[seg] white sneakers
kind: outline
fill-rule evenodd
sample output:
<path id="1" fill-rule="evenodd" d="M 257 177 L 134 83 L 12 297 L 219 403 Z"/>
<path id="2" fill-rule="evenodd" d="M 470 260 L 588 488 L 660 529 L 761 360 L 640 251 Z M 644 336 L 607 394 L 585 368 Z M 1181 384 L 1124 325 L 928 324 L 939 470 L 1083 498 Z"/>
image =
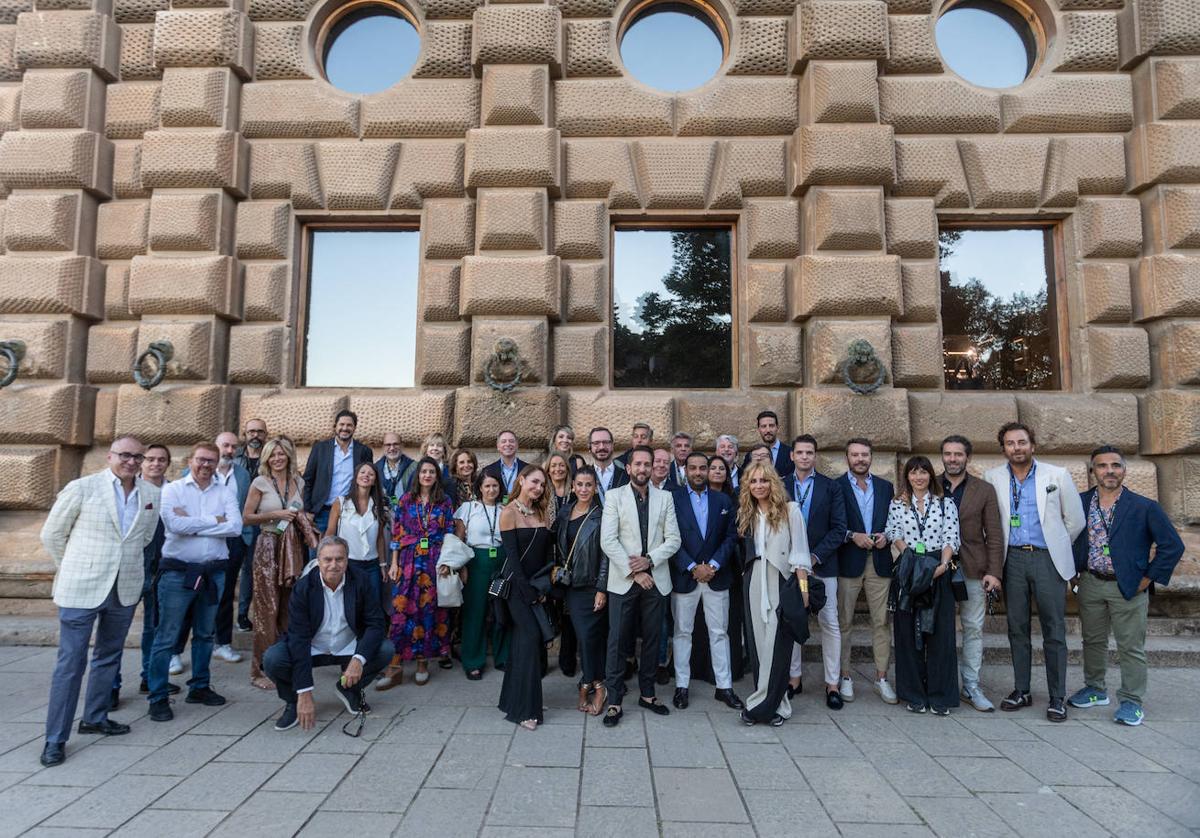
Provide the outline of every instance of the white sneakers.
<path id="1" fill-rule="evenodd" d="M 183 672 L 183 664 L 180 655 L 172 655 L 169 662 L 168 670 L 170 675 L 177 675 Z"/>
<path id="2" fill-rule="evenodd" d="M 985 695 L 977 683 L 963 686 L 961 693 L 961 697 L 969 701 L 976 710 L 982 712 L 993 712 L 995 707 Z"/>
<path id="3" fill-rule="evenodd" d="M 840 679 L 839 686 L 839 693 L 845 702 L 852 702 L 854 698 L 853 680 L 848 676 L 844 676 Z"/>
<path id="4" fill-rule="evenodd" d="M 223 644 L 215 647 L 213 654 L 226 662 L 235 663 L 242 661 L 243 657 L 240 653 L 233 649 L 231 645 Z"/>
<path id="5" fill-rule="evenodd" d="M 886 678 L 881 678 L 872 684 L 875 691 L 886 704 L 898 704 L 898 698 L 896 693 Z"/>

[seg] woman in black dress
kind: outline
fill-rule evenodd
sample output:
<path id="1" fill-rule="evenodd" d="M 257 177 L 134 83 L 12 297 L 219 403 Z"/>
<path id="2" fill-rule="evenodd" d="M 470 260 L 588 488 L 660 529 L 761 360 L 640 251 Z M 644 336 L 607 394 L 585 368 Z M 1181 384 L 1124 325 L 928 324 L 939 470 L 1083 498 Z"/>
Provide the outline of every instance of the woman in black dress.
<path id="1" fill-rule="evenodd" d="M 498 705 L 507 720 L 533 731 L 542 721 L 542 655 L 544 644 L 535 609 L 542 608 L 549 582 L 549 574 L 545 572 L 551 557 L 551 545 L 547 517 L 547 476 L 541 467 L 529 464 L 518 474 L 514 487 L 515 495 L 502 510 L 500 520 L 501 539 L 507 556 L 501 574 L 511 580 L 507 606 L 512 620 L 510 648 Z"/>

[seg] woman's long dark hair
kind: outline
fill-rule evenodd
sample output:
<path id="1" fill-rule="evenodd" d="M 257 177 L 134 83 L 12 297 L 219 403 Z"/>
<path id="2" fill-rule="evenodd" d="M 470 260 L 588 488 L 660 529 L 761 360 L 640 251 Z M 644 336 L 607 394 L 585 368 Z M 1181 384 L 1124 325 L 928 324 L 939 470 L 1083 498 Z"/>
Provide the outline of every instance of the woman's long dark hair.
<path id="1" fill-rule="evenodd" d="M 936 480 L 936 475 L 931 462 L 927 457 L 920 455 L 914 455 L 905 462 L 902 472 L 901 481 L 901 497 L 906 501 L 912 501 L 912 489 L 909 479 L 909 474 L 916 469 L 924 470 L 930 475 L 928 491 L 935 497 L 941 497 L 943 493 L 940 481 Z"/>
<path id="2" fill-rule="evenodd" d="M 433 485 L 430 489 L 430 505 L 437 505 L 447 500 L 443 485 L 443 475 L 441 465 L 431 457 L 424 456 L 416 463 L 408 493 L 415 499 L 419 499 L 420 493 L 419 475 L 424 464 L 429 464 L 435 471 L 435 480 Z"/>
<path id="3" fill-rule="evenodd" d="M 731 498 L 735 497 L 732 487 L 732 483 L 729 466 L 723 458 L 718 455 L 709 456 L 709 464 L 710 470 L 713 462 L 718 461 L 725 467 L 725 479 L 719 490 Z M 711 481 L 708 486 L 711 488 Z"/>
<path id="4" fill-rule="evenodd" d="M 370 490 L 370 500 L 372 501 L 374 514 L 380 526 L 386 525 L 390 519 L 390 511 L 382 492 L 381 482 L 373 464 L 365 461 L 356 468 L 347 499 L 352 505 L 358 489 L 357 480 L 358 473 L 364 468 L 370 468 L 375 477 Z"/>

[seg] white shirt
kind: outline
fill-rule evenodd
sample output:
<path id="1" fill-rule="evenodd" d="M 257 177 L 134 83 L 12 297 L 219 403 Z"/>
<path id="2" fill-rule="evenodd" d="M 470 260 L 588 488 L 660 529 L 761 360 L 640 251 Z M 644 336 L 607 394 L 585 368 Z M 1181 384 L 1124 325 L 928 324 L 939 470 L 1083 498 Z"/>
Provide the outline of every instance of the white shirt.
<path id="1" fill-rule="evenodd" d="M 378 561 L 378 537 L 379 523 L 375 515 L 373 498 L 369 498 L 365 514 L 359 515 L 353 500 L 349 496 L 341 498 L 338 528 L 338 535 L 347 540 L 349 548 L 349 559 L 353 561 Z"/>
<path id="2" fill-rule="evenodd" d="M 614 479 L 617 466 L 615 462 L 610 460 L 608 467 L 604 468 L 594 465 L 597 475 L 597 480 L 598 490 L 602 501 L 605 494 L 611 487 Z"/>
<path id="3" fill-rule="evenodd" d="M 186 562 L 204 562 L 229 559 L 226 538 L 240 536 L 243 524 L 235 492 L 213 480 L 203 492 L 191 473 L 181 479 L 167 484 L 162 489 L 161 514 L 165 530 L 165 539 L 162 556 Z M 175 507 L 183 508 L 185 515 L 175 514 Z M 224 524 L 217 521 L 218 516 L 225 516 Z"/>
<path id="4" fill-rule="evenodd" d="M 139 494 L 135 478 L 131 492 L 126 496 L 120 476 L 113 474 L 112 479 L 117 512 L 122 536 L 127 535 L 139 511 Z"/>
<path id="5" fill-rule="evenodd" d="M 312 640 L 310 651 L 313 656 L 322 655 L 344 656 L 352 655 L 365 664 L 365 657 L 353 653 L 357 644 L 357 639 L 345 616 L 344 597 L 345 575 L 335 590 L 331 590 L 325 582 L 321 579 L 321 588 L 324 600 L 324 611 L 321 623 Z M 298 689 L 297 693 L 308 692 L 314 688 Z M 315 568 L 312 572 L 319 573 L 319 568 Z"/>
<path id="6" fill-rule="evenodd" d="M 501 543 L 498 519 L 500 509 L 499 505 L 487 506 L 479 501 L 472 501 L 461 505 L 454 515 L 455 519 L 463 522 L 465 526 L 465 541 L 470 547 L 483 549 L 499 547 Z"/>
<path id="7" fill-rule="evenodd" d="M 213 480 L 223 486 L 231 487 L 236 494 L 237 488 L 235 477 L 235 470 L 233 464 L 231 464 L 227 473 L 222 473 L 219 467 L 214 469 Z"/>

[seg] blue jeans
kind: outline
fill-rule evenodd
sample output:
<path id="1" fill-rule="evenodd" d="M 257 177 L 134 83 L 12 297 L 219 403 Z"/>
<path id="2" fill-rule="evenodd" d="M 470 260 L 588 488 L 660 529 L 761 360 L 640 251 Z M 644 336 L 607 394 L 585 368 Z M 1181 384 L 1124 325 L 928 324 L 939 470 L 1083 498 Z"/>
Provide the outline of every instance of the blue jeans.
<path id="1" fill-rule="evenodd" d="M 181 571 L 164 571 L 160 574 L 157 591 L 159 612 L 159 620 L 150 658 L 148 683 L 150 702 L 167 699 L 168 668 L 174 645 L 188 611 L 192 608 L 191 678 L 186 682 L 191 691 L 208 687 L 210 683 L 210 662 L 215 633 L 215 620 L 220 596 L 224 589 L 225 571 L 215 571 L 211 577 L 217 588 L 216 601 L 209 602 L 202 593 L 184 587 L 183 582 L 185 574 Z"/>
<path id="2" fill-rule="evenodd" d="M 313 525 L 317 536 L 318 542 L 323 538 L 328 524 L 331 512 L 331 505 L 326 505 L 319 510 L 315 515 Z M 310 560 L 316 557 L 316 549 L 314 548 L 309 550 L 309 558 Z"/>

